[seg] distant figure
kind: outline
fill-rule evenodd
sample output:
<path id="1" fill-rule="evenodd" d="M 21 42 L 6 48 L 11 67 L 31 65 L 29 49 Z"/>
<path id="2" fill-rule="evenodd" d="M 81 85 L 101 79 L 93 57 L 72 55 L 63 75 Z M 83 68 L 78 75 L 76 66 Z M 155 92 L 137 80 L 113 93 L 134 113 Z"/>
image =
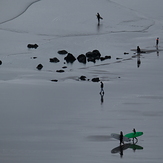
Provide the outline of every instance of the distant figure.
<path id="1" fill-rule="evenodd" d="M 159 38 L 157 38 L 156 41 L 156 46 L 158 46 L 159 42 Z"/>
<path id="2" fill-rule="evenodd" d="M 97 15 L 96 14 L 98 21 L 98 26 L 100 23 L 100 19 L 103 19 L 98 12 Z"/>
<path id="3" fill-rule="evenodd" d="M 104 86 L 104 85 L 102 81 L 100 82 L 101 84 L 101 92 L 104 92 L 104 88 L 103 90 Z"/>
<path id="4" fill-rule="evenodd" d="M 141 51 L 139 46 L 137 46 L 137 53 L 140 53 Z"/>
<path id="5" fill-rule="evenodd" d="M 137 137 L 133 138 L 133 142 L 134 144 L 134 139 L 136 140 L 136 141 L 135 145 L 138 141 L 138 139 L 136 138 Z M 135 127 L 133 130 L 134 133 L 136 133 Z"/>
<path id="6" fill-rule="evenodd" d="M 123 132 L 121 130 L 120 135 L 120 147 L 123 143 L 124 146 L 123 136 Z"/>

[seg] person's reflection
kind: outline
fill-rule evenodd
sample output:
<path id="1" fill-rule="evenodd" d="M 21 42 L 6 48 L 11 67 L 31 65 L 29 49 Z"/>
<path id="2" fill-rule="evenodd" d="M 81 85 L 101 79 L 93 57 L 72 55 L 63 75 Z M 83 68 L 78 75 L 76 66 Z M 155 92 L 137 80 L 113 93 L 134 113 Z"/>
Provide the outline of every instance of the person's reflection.
<path id="1" fill-rule="evenodd" d="M 104 100 L 104 91 L 102 91 L 100 92 L 101 100 L 101 106 L 103 104 Z"/>
<path id="2" fill-rule="evenodd" d="M 123 155 L 123 147 L 124 146 L 120 145 L 120 156 L 122 159 Z"/>
<path id="3" fill-rule="evenodd" d="M 156 47 L 157 56 L 159 56 L 159 52 L 158 45 Z"/>
<path id="4" fill-rule="evenodd" d="M 139 68 L 141 63 L 140 56 L 141 55 L 137 55 L 137 67 Z"/>

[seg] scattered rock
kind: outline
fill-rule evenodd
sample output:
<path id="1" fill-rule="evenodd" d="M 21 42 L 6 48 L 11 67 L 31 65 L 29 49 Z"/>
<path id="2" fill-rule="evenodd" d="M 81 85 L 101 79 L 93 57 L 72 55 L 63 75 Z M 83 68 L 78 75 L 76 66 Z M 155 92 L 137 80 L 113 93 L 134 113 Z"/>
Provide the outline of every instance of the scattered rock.
<path id="1" fill-rule="evenodd" d="M 124 55 L 130 54 L 128 52 L 124 52 Z"/>
<path id="2" fill-rule="evenodd" d="M 38 48 L 38 45 L 36 44 L 28 44 L 27 47 L 30 48 L 36 48 L 34 49 Z"/>
<path id="3" fill-rule="evenodd" d="M 82 54 L 77 57 L 77 58 L 80 63 L 84 63 L 85 65 L 86 61 L 86 56 L 83 54 Z"/>
<path id="4" fill-rule="evenodd" d="M 65 69 L 68 67 L 66 66 L 61 67 L 64 69 Z"/>
<path id="5" fill-rule="evenodd" d="M 58 82 L 58 80 L 54 79 L 55 80 L 50 80 L 53 82 Z"/>
<path id="6" fill-rule="evenodd" d="M 32 57 L 32 59 L 36 59 L 38 57 Z"/>
<path id="7" fill-rule="evenodd" d="M 40 63 L 36 68 L 39 70 L 41 70 L 43 67 L 42 63 L 41 65 Z"/>
<path id="8" fill-rule="evenodd" d="M 100 60 L 103 61 L 107 59 L 111 59 L 111 56 L 106 56 L 104 57 L 100 57 Z"/>
<path id="9" fill-rule="evenodd" d="M 56 72 L 62 73 L 66 71 L 63 70 L 56 70 Z"/>
<path id="10" fill-rule="evenodd" d="M 99 82 L 100 80 L 98 77 L 97 78 L 93 78 L 92 81 L 93 82 Z"/>
<path id="11" fill-rule="evenodd" d="M 66 50 L 60 50 L 59 49 L 58 54 L 63 54 L 64 55 L 68 53 Z"/>
<path id="12" fill-rule="evenodd" d="M 48 59 L 51 60 L 49 61 L 55 63 L 60 62 L 58 58 L 55 57 L 53 58 Z"/>
<path id="13" fill-rule="evenodd" d="M 122 59 L 124 58 L 116 58 L 116 60 Z"/>
<path id="14" fill-rule="evenodd" d="M 80 78 L 79 79 L 83 81 L 87 80 L 86 79 L 86 76 L 80 76 Z"/>
<path id="15" fill-rule="evenodd" d="M 0 59 L 0 65 L 2 65 L 2 61 Z"/>
<path id="16" fill-rule="evenodd" d="M 67 63 L 72 63 L 77 59 L 70 53 L 68 53 L 66 57 L 63 59 L 65 59 Z"/>
<path id="17" fill-rule="evenodd" d="M 87 59 L 88 57 L 87 61 L 90 62 L 94 62 L 95 64 L 95 61 L 100 59 L 101 55 L 99 51 L 98 50 L 94 50 L 91 52 L 87 52 L 86 55 Z"/>

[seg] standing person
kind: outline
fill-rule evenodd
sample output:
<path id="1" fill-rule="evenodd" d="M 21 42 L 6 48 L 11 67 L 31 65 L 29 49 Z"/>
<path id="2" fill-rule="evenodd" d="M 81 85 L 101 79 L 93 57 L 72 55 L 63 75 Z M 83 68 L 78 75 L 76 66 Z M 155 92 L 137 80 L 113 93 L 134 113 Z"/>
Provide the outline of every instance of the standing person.
<path id="1" fill-rule="evenodd" d="M 96 14 L 98 21 L 98 26 L 100 23 L 100 19 L 103 19 L 100 15 L 99 13 Z"/>
<path id="2" fill-rule="evenodd" d="M 159 42 L 159 38 L 157 38 L 156 41 L 156 46 L 158 46 Z"/>
<path id="3" fill-rule="evenodd" d="M 139 46 L 137 46 L 137 53 L 140 53 L 141 51 Z"/>
<path id="4" fill-rule="evenodd" d="M 120 147 L 123 143 L 124 146 L 123 136 L 123 132 L 121 130 L 120 135 Z"/>

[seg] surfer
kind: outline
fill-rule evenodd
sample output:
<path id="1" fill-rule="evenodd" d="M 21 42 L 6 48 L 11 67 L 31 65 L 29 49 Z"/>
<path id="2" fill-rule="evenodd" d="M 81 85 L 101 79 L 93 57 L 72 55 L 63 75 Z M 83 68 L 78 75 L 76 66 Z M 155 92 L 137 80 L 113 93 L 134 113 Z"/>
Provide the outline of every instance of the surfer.
<path id="1" fill-rule="evenodd" d="M 100 23 L 100 19 L 103 19 L 100 15 L 99 13 L 96 14 L 98 21 L 98 26 Z"/>
<path id="2" fill-rule="evenodd" d="M 138 140 L 135 136 L 133 139 L 133 142 L 135 145 L 138 141 Z M 136 133 L 136 131 L 134 127 L 133 131 L 135 135 Z M 134 142 L 134 138 L 136 140 L 135 144 Z"/>
<path id="3" fill-rule="evenodd" d="M 159 38 L 157 38 L 156 41 L 156 46 L 158 46 L 159 42 Z"/>
<path id="4" fill-rule="evenodd" d="M 140 53 L 141 51 L 139 46 L 137 46 L 137 53 Z"/>
<path id="5" fill-rule="evenodd" d="M 124 146 L 123 136 L 123 132 L 121 130 L 120 135 L 120 147 L 123 143 Z"/>

